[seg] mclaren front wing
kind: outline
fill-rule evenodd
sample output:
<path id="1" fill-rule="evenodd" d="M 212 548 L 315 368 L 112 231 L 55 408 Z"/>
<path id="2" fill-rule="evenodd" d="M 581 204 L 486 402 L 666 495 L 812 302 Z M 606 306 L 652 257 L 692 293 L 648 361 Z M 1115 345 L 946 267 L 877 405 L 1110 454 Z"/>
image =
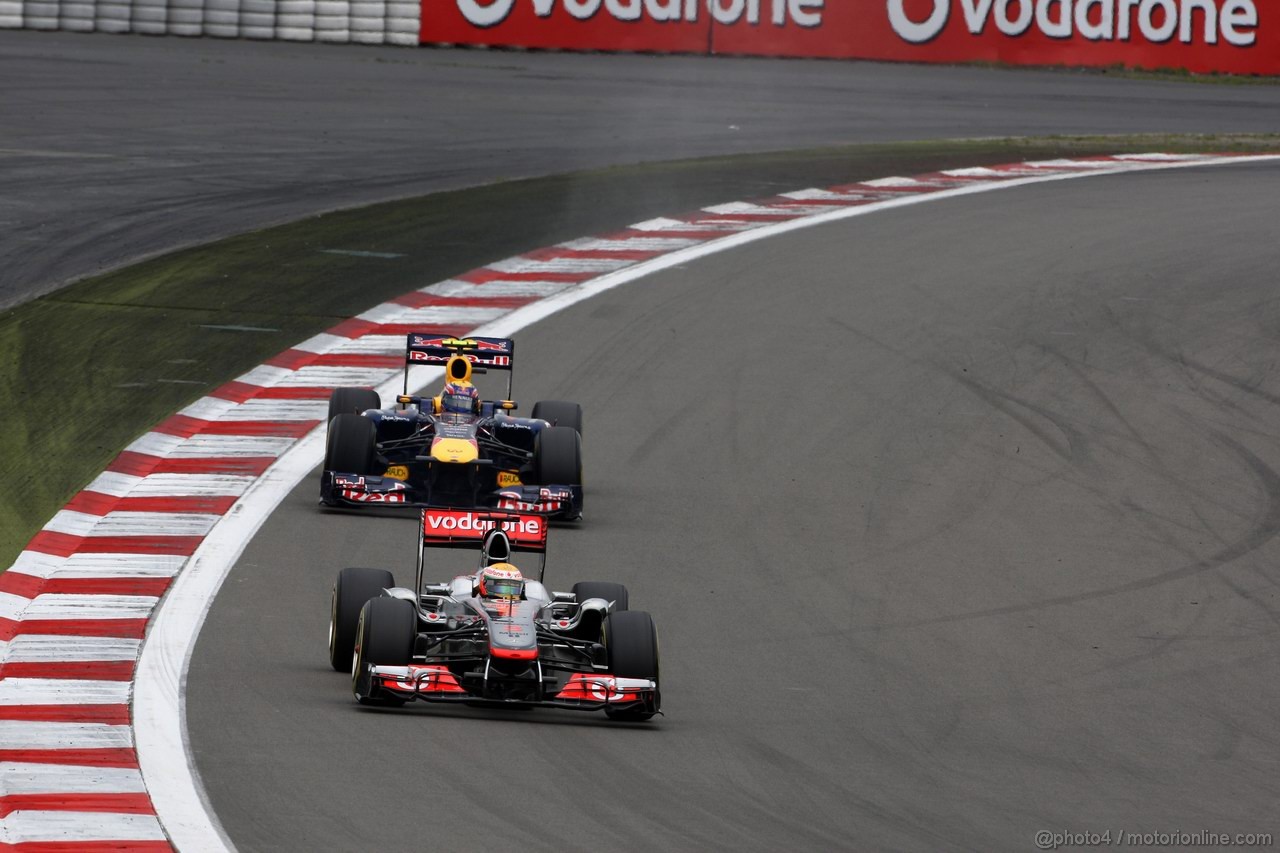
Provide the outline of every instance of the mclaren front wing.
<path id="1" fill-rule="evenodd" d="M 651 679 L 617 677 L 607 673 L 575 673 L 567 681 L 550 683 L 540 698 L 523 697 L 516 700 L 505 700 L 516 704 L 546 706 L 588 711 L 606 710 L 621 711 L 655 709 L 658 699 L 656 682 Z M 363 696 L 434 702 L 505 702 L 473 692 L 444 665 L 428 665 L 390 666 L 366 664 L 363 672 L 358 674 L 357 693 Z"/>

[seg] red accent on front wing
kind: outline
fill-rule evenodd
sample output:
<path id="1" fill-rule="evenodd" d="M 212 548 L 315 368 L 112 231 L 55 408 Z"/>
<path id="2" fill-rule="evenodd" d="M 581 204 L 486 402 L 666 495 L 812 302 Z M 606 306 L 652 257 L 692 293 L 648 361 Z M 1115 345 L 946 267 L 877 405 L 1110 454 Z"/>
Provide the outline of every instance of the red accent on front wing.
<path id="1" fill-rule="evenodd" d="M 537 658 L 538 652 L 536 648 L 524 649 L 508 649 L 490 646 L 490 652 L 493 657 L 508 660 L 533 660 Z"/>
<path id="2" fill-rule="evenodd" d="M 354 489 L 341 489 L 338 494 L 341 499 L 359 503 L 394 504 L 402 504 L 407 502 L 407 492 L 403 490 L 384 492 L 371 492 Z"/>
<path id="3" fill-rule="evenodd" d="M 606 701 L 610 702 L 633 701 L 639 700 L 643 695 L 651 690 L 639 688 L 619 688 L 613 676 L 606 674 L 593 675 L 575 674 L 556 697 L 557 699 L 578 700 L 596 702 Z"/>
<path id="4" fill-rule="evenodd" d="M 503 497 L 498 503 L 496 508 L 506 510 L 525 513 L 548 514 L 558 513 L 565 509 L 564 501 L 548 500 L 531 503 Z"/>
<path id="5" fill-rule="evenodd" d="M 381 683 L 384 688 L 405 692 L 430 693 L 466 693 L 453 675 L 445 666 L 410 665 L 407 681 L 389 676 L 381 676 Z M 423 677 L 423 673 L 429 673 L 428 677 Z"/>

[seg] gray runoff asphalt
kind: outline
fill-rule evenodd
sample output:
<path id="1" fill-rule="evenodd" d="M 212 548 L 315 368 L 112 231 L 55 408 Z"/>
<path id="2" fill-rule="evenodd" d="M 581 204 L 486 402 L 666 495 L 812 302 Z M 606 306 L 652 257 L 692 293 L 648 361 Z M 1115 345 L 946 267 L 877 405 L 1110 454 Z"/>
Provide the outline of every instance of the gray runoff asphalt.
<path id="1" fill-rule="evenodd" d="M 1277 832 L 1280 660 L 1274 651 L 1280 620 L 1280 465 L 1275 196 L 1280 166 L 1269 164 L 1079 180 L 929 203 L 788 235 L 689 264 L 586 301 L 521 333 L 520 398 L 575 398 L 586 406 L 587 520 L 552 534 L 551 586 L 592 578 L 627 583 L 633 607 L 651 610 L 661 633 L 666 718 L 632 728 L 565 711 L 498 712 L 418 706 L 398 712 L 361 710 L 325 659 L 328 586 L 341 565 L 387 566 L 411 583 L 413 521 L 320 513 L 313 475 L 269 519 L 222 589 L 199 641 L 188 683 L 191 744 L 214 807 L 240 850 L 1032 850 L 1035 832 Z"/>
<path id="2" fill-rule="evenodd" d="M 1107 79 L 1098 75 L 817 61 L 553 54 L 297 44 L 6 31 L 0 36 L 0 309 L 75 279 L 164 251 L 335 208 L 502 180 L 617 164 L 859 142 L 1063 133 L 1280 131 L 1280 86 L 1200 86 L 1174 82 Z"/>

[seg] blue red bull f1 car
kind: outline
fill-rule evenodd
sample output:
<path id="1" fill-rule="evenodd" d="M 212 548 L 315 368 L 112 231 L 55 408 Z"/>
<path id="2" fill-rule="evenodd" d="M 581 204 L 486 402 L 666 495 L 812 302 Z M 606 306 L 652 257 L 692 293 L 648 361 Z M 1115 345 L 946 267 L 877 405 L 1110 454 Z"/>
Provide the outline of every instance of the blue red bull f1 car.
<path id="1" fill-rule="evenodd" d="M 511 378 L 514 365 L 514 340 L 488 337 L 455 338 L 414 333 L 407 337 L 404 390 L 392 407 L 383 408 L 377 391 L 367 388 L 337 388 L 331 396 L 325 458 L 320 487 L 321 504 L 332 507 L 391 506 L 435 506 L 502 509 L 538 513 L 562 519 L 580 519 L 583 506 L 581 445 L 582 407 L 565 401 L 539 401 L 528 418 L 512 416 L 517 404 L 511 400 Z M 409 367 L 416 365 L 444 365 L 446 385 L 438 396 L 408 395 Z M 474 372 L 507 371 L 507 395 L 503 400 L 483 401 L 471 382 Z"/>

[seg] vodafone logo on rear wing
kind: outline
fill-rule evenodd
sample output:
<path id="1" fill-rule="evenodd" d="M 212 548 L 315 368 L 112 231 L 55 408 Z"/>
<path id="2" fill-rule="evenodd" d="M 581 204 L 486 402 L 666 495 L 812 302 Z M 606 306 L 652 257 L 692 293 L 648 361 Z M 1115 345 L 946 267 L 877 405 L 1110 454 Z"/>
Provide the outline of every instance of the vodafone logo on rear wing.
<path id="1" fill-rule="evenodd" d="M 513 544 L 527 548 L 540 550 L 545 548 L 548 529 L 546 518 L 535 514 L 437 508 L 428 507 L 423 510 L 422 521 L 423 540 L 429 543 L 444 544 L 455 542 L 479 542 L 490 529 L 499 528 L 505 532 Z"/>
<path id="2" fill-rule="evenodd" d="M 698 23 L 703 13 L 718 24 L 733 25 L 741 22 L 752 26 L 767 22 L 780 27 L 792 22 L 801 27 L 820 27 L 826 0 L 519 0 L 530 5 L 538 18 L 551 18 L 558 6 L 562 13 L 580 21 L 588 21 L 599 15 L 609 16 L 621 22 L 639 22 L 646 19 L 656 22 L 673 22 Z M 466 20 L 475 26 L 485 28 L 496 26 L 506 21 L 516 7 L 518 0 L 456 0 L 457 7 Z"/>
<path id="3" fill-rule="evenodd" d="M 1176 41 L 1186 44 L 1200 43 L 1214 45 L 1221 43 L 1244 48 L 1256 43 L 1259 18 L 1255 0 L 927 0 L 887 0 L 888 19 L 896 35 L 913 44 L 924 44 L 940 36 L 952 23 L 953 11 L 958 8 L 963 16 L 955 25 L 965 27 L 971 35 L 981 36 L 990 24 L 1002 35 L 1016 39 L 1034 28 L 1048 38 L 1128 42 L 1140 40 L 1156 45 Z"/>

